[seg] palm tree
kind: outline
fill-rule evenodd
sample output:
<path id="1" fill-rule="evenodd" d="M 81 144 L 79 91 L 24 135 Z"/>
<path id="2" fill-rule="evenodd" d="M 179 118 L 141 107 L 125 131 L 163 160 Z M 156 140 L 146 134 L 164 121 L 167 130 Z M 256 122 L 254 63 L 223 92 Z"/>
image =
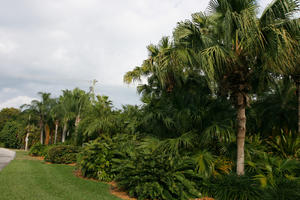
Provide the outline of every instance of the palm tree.
<path id="1" fill-rule="evenodd" d="M 246 108 L 250 102 L 250 94 L 254 92 L 257 88 L 254 82 L 263 83 L 269 73 L 267 73 L 281 68 L 290 67 L 292 51 L 292 40 L 287 33 L 278 23 L 278 18 L 273 18 L 272 11 L 275 6 L 290 6 L 290 9 L 284 9 L 282 15 L 289 15 L 296 9 L 292 0 L 285 4 L 280 4 L 281 0 L 277 0 L 266 9 L 261 17 L 257 19 L 256 10 L 257 6 L 255 0 L 211 0 L 208 9 L 208 14 L 203 13 L 199 13 L 192 15 L 193 21 L 180 22 L 174 33 L 176 45 L 187 52 L 187 57 L 194 63 L 190 65 L 198 67 L 205 73 L 212 88 L 217 87 L 221 93 L 228 95 L 232 101 L 237 111 L 237 175 L 244 175 L 244 148 L 246 132 Z"/>
<path id="2" fill-rule="evenodd" d="M 39 93 L 37 94 L 41 96 L 41 101 L 37 100 L 32 100 L 31 104 L 26 104 L 21 107 L 25 108 L 24 107 L 26 108 L 33 113 L 34 113 L 39 116 L 40 135 L 40 143 L 43 144 L 44 138 L 44 126 L 47 120 L 47 118 L 51 108 L 51 103 L 50 105 L 51 100 L 50 95 L 52 94 L 48 93 L 38 92 Z"/>
<path id="3" fill-rule="evenodd" d="M 75 132 L 81 119 L 81 115 L 84 109 L 85 109 L 89 102 L 89 93 L 88 95 L 85 91 L 78 89 L 80 88 L 76 88 L 73 90 L 62 90 L 63 94 L 59 99 L 60 108 L 62 112 L 63 120 L 62 118 L 63 127 L 62 138 L 62 142 L 65 142 L 67 131 L 72 127 L 68 127 L 69 123 L 70 122 L 74 120 Z"/>
<path id="4" fill-rule="evenodd" d="M 65 141 L 67 131 L 68 127 L 68 124 L 71 119 L 74 118 L 74 114 L 72 110 L 73 99 L 72 98 L 72 92 L 69 90 L 63 90 L 63 96 L 62 94 L 59 98 L 59 103 L 62 113 L 63 132 L 62 133 L 62 143 L 66 142 Z"/>
<path id="5" fill-rule="evenodd" d="M 174 42 L 170 41 L 169 37 L 163 37 L 160 41 L 158 45 L 154 45 L 152 44 L 147 47 L 148 52 L 149 56 L 143 63 L 141 67 L 136 67 L 133 71 L 127 72 L 124 76 L 124 82 L 129 83 L 136 81 L 141 81 L 141 77 L 147 77 L 149 86 L 153 95 L 162 89 L 171 92 L 173 89 L 176 83 L 179 83 L 178 78 L 179 80 L 182 71 L 182 67 L 179 61 L 177 53 L 174 48 Z M 140 93 L 146 93 L 151 91 L 145 87 L 147 85 L 142 85 L 137 88 Z"/>
<path id="6" fill-rule="evenodd" d="M 58 130 L 60 118 L 62 113 L 61 110 L 61 105 L 59 103 L 58 99 L 53 99 L 52 106 L 52 108 L 50 112 L 51 120 L 52 124 L 53 122 L 55 126 L 54 141 L 54 144 L 58 143 L 57 142 Z"/>

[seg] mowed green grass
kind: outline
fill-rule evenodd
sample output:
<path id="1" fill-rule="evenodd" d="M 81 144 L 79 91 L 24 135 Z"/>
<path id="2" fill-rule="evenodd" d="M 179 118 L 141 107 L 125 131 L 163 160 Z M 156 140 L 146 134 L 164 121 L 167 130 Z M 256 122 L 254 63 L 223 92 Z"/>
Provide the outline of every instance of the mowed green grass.
<path id="1" fill-rule="evenodd" d="M 54 164 L 46 164 L 42 161 L 34 159 L 27 155 L 27 152 L 21 151 L 17 151 L 16 158 L 0 172 L 0 200 L 121 200 L 109 193 L 109 185 L 102 183 L 83 179 L 76 177 L 73 173 L 75 167 L 71 166 Z"/>

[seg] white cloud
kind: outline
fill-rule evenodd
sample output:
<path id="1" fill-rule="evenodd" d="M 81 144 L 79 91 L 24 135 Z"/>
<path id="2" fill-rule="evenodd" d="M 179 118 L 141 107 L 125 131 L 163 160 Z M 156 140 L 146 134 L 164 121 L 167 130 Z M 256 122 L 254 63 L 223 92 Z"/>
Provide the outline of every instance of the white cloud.
<path id="1" fill-rule="evenodd" d="M 18 108 L 22 105 L 24 104 L 28 104 L 33 100 L 36 98 L 32 98 L 27 96 L 18 96 L 16 97 L 15 97 L 6 101 L 2 102 L 0 102 L 0 109 L 14 107 L 14 108 Z"/>

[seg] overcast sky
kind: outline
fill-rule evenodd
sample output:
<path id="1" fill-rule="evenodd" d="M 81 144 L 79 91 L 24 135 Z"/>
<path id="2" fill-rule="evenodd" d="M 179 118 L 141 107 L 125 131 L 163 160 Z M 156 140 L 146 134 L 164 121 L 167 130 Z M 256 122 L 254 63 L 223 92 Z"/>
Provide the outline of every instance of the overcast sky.
<path id="1" fill-rule="evenodd" d="M 171 35 L 176 23 L 190 18 L 191 14 L 200 11 L 204 11 L 209 0 L 97 0 L 0 0 L 0 109 L 6 107 L 17 107 L 25 103 L 29 103 L 33 98 L 38 98 L 37 91 L 51 92 L 54 97 L 59 95 L 62 89 L 71 89 L 79 87 L 87 91 L 93 79 L 99 80 L 96 86 L 96 93 L 103 95 L 108 95 L 117 108 L 122 104 L 139 104 L 139 98 L 134 85 L 129 86 L 123 83 L 123 75 L 135 67 L 140 65 L 147 56 L 146 46 L 152 43 L 157 44 L 161 37 Z M 265 7 L 271 0 L 260 0 L 261 7 Z"/>

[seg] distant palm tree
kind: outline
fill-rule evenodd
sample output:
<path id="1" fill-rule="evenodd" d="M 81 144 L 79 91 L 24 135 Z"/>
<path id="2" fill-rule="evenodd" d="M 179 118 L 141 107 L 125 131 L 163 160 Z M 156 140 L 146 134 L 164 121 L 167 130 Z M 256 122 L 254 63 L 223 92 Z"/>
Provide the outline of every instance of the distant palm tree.
<path id="1" fill-rule="evenodd" d="M 62 113 L 62 117 L 63 129 L 61 140 L 62 138 L 62 143 L 64 143 L 66 138 L 67 128 L 68 130 L 68 124 L 71 119 L 74 118 L 75 115 L 72 108 L 73 106 L 72 92 L 69 90 L 62 90 L 63 94 L 59 97 L 59 105 Z"/>
<path id="2" fill-rule="evenodd" d="M 51 107 L 51 100 L 50 95 L 52 94 L 48 93 L 38 92 L 38 96 L 39 94 L 41 97 L 41 101 L 37 100 L 32 100 L 31 104 L 26 104 L 21 107 L 26 109 L 30 111 L 30 112 L 34 113 L 39 116 L 40 135 L 40 143 L 43 144 L 44 138 L 44 126 L 47 120 L 47 115 L 49 114 Z"/>

